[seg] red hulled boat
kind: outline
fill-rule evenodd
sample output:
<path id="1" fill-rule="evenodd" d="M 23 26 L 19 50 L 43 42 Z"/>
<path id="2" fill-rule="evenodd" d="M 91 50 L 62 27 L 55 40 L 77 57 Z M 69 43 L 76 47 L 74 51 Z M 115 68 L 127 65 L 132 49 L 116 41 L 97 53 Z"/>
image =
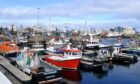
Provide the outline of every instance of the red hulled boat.
<path id="1" fill-rule="evenodd" d="M 78 48 L 70 48 L 70 45 L 68 45 L 67 49 L 63 49 L 63 53 L 64 51 L 63 55 L 52 55 L 46 56 L 46 61 L 54 65 L 62 68 L 73 69 L 77 69 L 80 63 L 81 57 L 82 57 L 82 53 L 81 50 L 76 49 Z"/>

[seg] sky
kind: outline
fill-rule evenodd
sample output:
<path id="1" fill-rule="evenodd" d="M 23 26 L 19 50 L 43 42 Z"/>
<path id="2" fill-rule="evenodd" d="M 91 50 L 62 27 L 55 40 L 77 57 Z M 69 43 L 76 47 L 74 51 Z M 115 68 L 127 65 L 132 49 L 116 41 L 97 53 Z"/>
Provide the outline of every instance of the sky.
<path id="1" fill-rule="evenodd" d="M 101 27 L 105 27 L 124 26 L 131 26 L 136 28 L 139 29 L 140 25 L 140 13 L 139 9 L 140 7 L 140 0 L 0 0 L 0 24 L 23 24 L 33 25 L 38 23 L 38 8 L 40 8 L 39 13 L 39 23 L 45 25 L 51 25 L 49 24 L 59 25 L 63 24 L 68 25 L 88 25 L 99 28 Z"/>

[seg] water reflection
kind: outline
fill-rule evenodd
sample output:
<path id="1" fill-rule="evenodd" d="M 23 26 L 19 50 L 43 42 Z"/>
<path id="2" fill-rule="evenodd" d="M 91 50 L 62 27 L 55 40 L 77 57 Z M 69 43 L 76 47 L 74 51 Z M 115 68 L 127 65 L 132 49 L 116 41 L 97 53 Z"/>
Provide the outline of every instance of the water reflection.
<path id="1" fill-rule="evenodd" d="M 94 69 L 81 68 L 81 72 L 84 73 L 92 73 L 94 77 L 95 76 L 97 79 L 102 79 L 108 76 L 109 72 L 114 71 L 112 70 L 118 67 L 122 67 L 129 68 L 131 64 L 124 64 L 126 63 L 122 64 L 124 63 L 119 63 L 115 62 L 115 63 L 110 62 L 108 63 L 103 63 L 102 68 Z"/>
<path id="2" fill-rule="evenodd" d="M 82 80 L 80 71 L 78 70 L 62 70 L 60 73 L 61 76 L 63 77 L 66 84 L 80 84 L 81 79 Z"/>
<path id="3" fill-rule="evenodd" d="M 101 69 L 100 70 L 96 71 L 98 70 L 93 71 L 93 75 L 95 75 L 97 79 L 101 79 L 107 76 L 108 75 L 108 71 Z"/>
<path id="4" fill-rule="evenodd" d="M 81 72 L 86 73 L 84 72 L 89 73 L 93 73 L 94 77 L 95 75 L 97 79 L 102 79 L 102 78 L 107 76 L 108 74 L 108 70 L 109 66 L 108 63 L 104 63 L 106 64 L 103 64 L 102 68 L 98 68 L 90 69 L 83 67 L 81 67 Z"/>
<path id="5" fill-rule="evenodd" d="M 123 63 L 113 62 L 113 65 L 116 66 L 120 66 L 124 67 L 129 68 L 131 64 L 129 63 Z"/>

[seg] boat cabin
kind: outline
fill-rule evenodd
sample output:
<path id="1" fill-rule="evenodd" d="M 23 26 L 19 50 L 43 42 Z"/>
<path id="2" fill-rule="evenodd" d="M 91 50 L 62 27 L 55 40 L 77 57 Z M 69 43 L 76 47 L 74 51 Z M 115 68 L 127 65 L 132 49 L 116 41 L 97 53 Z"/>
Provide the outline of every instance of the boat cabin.
<path id="1" fill-rule="evenodd" d="M 32 46 L 32 50 L 38 51 L 42 51 L 45 50 L 43 45 L 38 43 L 33 45 Z"/>
<path id="2" fill-rule="evenodd" d="M 109 55 L 109 51 L 104 49 L 105 50 L 99 50 L 99 53 L 103 55 L 106 55 L 104 54 Z"/>
<path id="3" fill-rule="evenodd" d="M 66 49 L 63 49 L 64 57 L 65 58 L 71 58 L 69 59 L 77 58 L 81 58 L 82 57 L 82 53 L 81 50 L 80 50 L 77 48 L 71 48 L 71 45 L 70 47 L 71 44 L 68 44 Z"/>
<path id="4" fill-rule="evenodd" d="M 87 42 L 88 45 L 94 44 L 98 42 L 88 41 L 90 42 Z"/>
<path id="5" fill-rule="evenodd" d="M 64 45 L 64 43 L 61 39 L 57 38 L 53 38 L 46 44 L 55 46 Z"/>
<path id="6" fill-rule="evenodd" d="M 114 47 L 114 49 L 113 53 L 121 53 L 121 47 Z"/>
<path id="7" fill-rule="evenodd" d="M 82 56 L 82 54 L 80 50 L 64 50 L 64 58 L 81 58 Z"/>

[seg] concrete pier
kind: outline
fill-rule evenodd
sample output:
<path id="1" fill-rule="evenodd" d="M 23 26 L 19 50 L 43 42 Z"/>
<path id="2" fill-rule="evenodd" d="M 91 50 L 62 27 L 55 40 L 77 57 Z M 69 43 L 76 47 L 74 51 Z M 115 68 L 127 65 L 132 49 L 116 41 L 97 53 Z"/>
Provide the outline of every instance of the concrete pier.
<path id="1" fill-rule="evenodd" d="M 18 69 L 13 66 L 6 58 L 0 55 L 0 63 L 1 67 L 0 70 L 4 72 L 5 73 L 6 71 L 6 74 L 9 74 L 7 78 L 14 84 L 31 84 L 31 77 L 30 77 Z"/>

